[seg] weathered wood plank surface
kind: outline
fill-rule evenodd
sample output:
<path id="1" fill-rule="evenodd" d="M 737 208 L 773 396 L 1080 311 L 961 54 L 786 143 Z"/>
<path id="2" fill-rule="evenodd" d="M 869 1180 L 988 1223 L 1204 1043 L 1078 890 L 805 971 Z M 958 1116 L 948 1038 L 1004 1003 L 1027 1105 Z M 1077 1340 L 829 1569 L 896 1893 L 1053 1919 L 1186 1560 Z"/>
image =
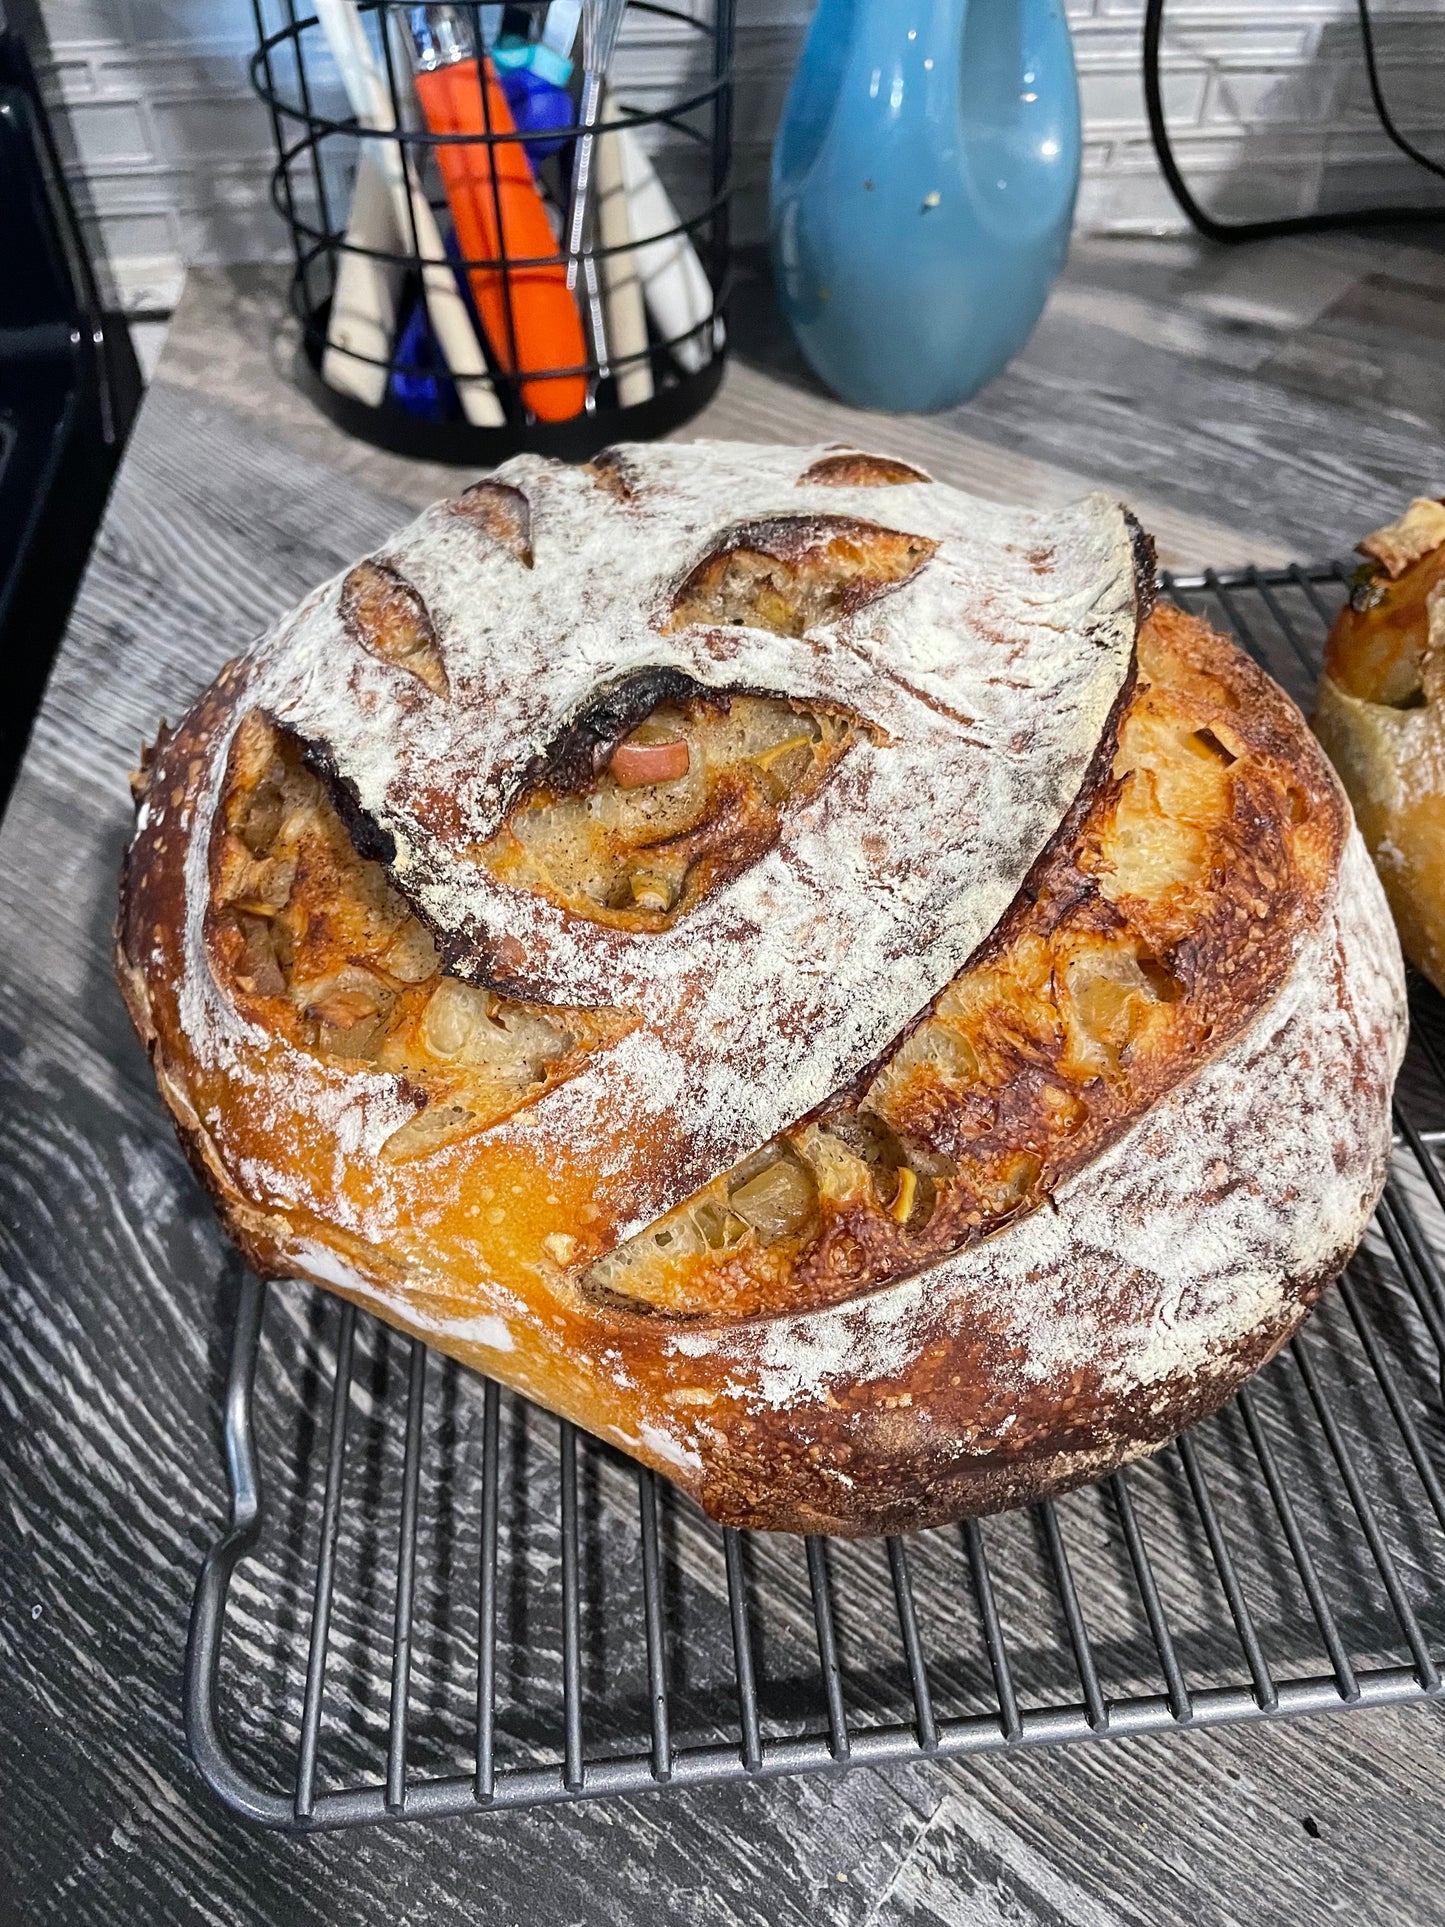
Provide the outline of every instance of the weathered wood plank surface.
<path id="1" fill-rule="evenodd" d="M 216 378 L 230 405 L 205 397 L 204 367 L 246 362 L 212 308 L 210 349 L 194 328 L 147 400 L 0 844 L 0 1921 L 29 1923 L 638 1922 L 1198 1923 L 1440 1920 L 1445 1850 L 1440 1721 L 1424 1707 L 795 1782 L 772 1782 L 298 1841 L 258 1833 L 225 1815 L 186 1761 L 180 1723 L 181 1657 L 194 1574 L 224 1515 L 218 1403 L 239 1273 L 170 1136 L 107 972 L 114 869 L 129 824 L 124 775 L 139 742 L 277 611 L 392 528 L 433 484 L 371 455 L 331 461 L 326 429 L 254 382 Z M 1292 342 L 1289 381 L 1304 381 L 1306 335 L 1359 346 L 1362 258 L 1341 281 L 1336 257 L 1311 257 L 1308 325 L 1280 268 L 1276 318 L 1216 326 L 1222 295 L 1194 270 L 1204 306 L 1163 299 L 1188 265 L 1102 261 L 1065 282 L 1041 341 L 996 390 L 927 435 L 937 471 L 1037 495 L 1144 462 L 1146 436 L 1120 455 L 1114 415 L 1078 379 L 1112 314 L 1110 353 L 1174 319 L 1139 395 L 1168 427 L 1167 359 L 1193 370 L 1195 411 L 1245 377 L 1276 400 L 1253 408 L 1247 443 L 1218 428 L 1154 476 L 1182 539 L 1233 515 L 1252 541 L 1193 560 L 1338 544 L 1387 495 L 1414 488 L 1442 453 L 1440 416 L 1393 393 L 1362 445 L 1355 399 L 1302 415 L 1264 365 Z M 223 1708 L 237 1759 L 264 1784 L 283 1784 L 298 1717 L 335 1307 L 314 1293 L 274 1290 L 256 1389 L 261 1466 L 275 1505 L 260 1553 L 239 1575 L 229 1626 Z M 406 1347 L 366 1330 L 360 1350 L 323 1755 L 327 1784 L 382 1775 Z M 434 1362 L 427 1414 L 412 1759 L 416 1773 L 464 1770 L 470 1741 L 481 1400 L 477 1380 Z M 560 1728 L 555 1427 L 505 1405 L 500 1758 L 555 1757 Z M 589 1746 L 636 1744 L 646 1710 L 633 1475 L 619 1458 L 588 1453 L 583 1462 L 583 1684 Z M 1281 1363 L 1260 1387 L 1260 1420 L 1286 1467 L 1318 1569 L 1356 1663 L 1399 1662 L 1404 1646 L 1369 1556 L 1328 1480 L 1298 1373 Z M 1442 1542 L 1337 1305 L 1310 1339 L 1409 1595 L 1437 1652 L 1445 1632 Z M 689 1505 L 663 1504 L 673 1720 L 683 1742 L 733 1732 L 729 1635 L 717 1536 Z M 1322 1668 L 1321 1650 L 1235 1416 L 1199 1447 L 1267 1654 L 1281 1678 Z M 1173 1454 L 1131 1482 L 1185 1669 L 1193 1685 L 1244 1677 L 1239 1646 Z M 1060 1509 L 1106 1692 L 1159 1692 L 1159 1669 L 1109 1500 L 1083 1493 Z M 767 1729 L 819 1730 L 822 1710 L 806 1571 L 795 1543 L 754 1540 L 750 1565 Z M 1054 1703 L 1079 1692 L 1033 1524 L 1022 1516 L 989 1527 L 987 1544 L 1022 1703 Z M 928 1535 L 913 1547 L 914 1577 L 940 1714 L 987 1711 L 994 1689 L 956 1535 Z M 907 1695 L 880 1548 L 831 1552 L 848 1711 L 859 1721 L 903 1718 Z M 706 426 L 710 433 L 858 436 L 858 423 L 791 378 L 764 316 Z M 1409 1299 L 1376 1255 L 1361 1261 L 1360 1287 L 1426 1448 L 1442 1464 L 1440 1395 Z M 1280 508 L 1256 471 L 1280 455 Z M 1303 542 L 1306 509 L 1330 542 Z M 1047 422 L 1026 398 L 1049 389 Z"/>

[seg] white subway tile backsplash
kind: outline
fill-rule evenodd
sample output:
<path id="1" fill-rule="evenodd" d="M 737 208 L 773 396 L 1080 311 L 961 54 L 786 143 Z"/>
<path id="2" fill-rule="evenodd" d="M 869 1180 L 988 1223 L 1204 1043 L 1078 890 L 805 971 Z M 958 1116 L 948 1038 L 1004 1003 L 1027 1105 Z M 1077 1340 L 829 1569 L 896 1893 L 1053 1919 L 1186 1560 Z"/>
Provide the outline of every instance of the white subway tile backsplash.
<path id="1" fill-rule="evenodd" d="M 109 53 L 94 60 L 100 91 L 156 100 L 197 95 L 224 96 L 235 99 L 254 98 L 249 80 L 250 44 L 209 48 L 143 44 L 118 55 Z"/>
<path id="2" fill-rule="evenodd" d="M 250 0 L 122 0 L 130 14 L 131 32 L 123 38 L 130 42 L 159 41 L 187 44 L 212 42 L 225 38 L 251 43 L 254 39 L 254 17 Z M 48 19 L 54 0 L 42 0 L 42 8 Z"/>
<path id="3" fill-rule="evenodd" d="M 1316 65 L 1283 72 L 1220 71 L 1211 80 L 1205 117 L 1208 122 L 1241 125 L 1301 123 L 1317 128 L 1335 109 L 1344 76 L 1337 67 Z"/>
<path id="4" fill-rule="evenodd" d="M 99 220 L 83 217 L 80 224 L 92 251 L 99 240 L 108 251 L 112 260 L 161 265 L 177 258 L 179 243 L 172 211 L 167 209 L 149 213 L 110 214 Z"/>
<path id="5" fill-rule="evenodd" d="M 96 79 L 94 65 L 89 59 L 78 57 L 53 59 L 44 73 L 39 77 L 47 101 L 83 100 L 93 97 L 96 91 Z"/>
<path id="6" fill-rule="evenodd" d="M 1297 65 L 1314 58 L 1321 30 L 1318 22 L 1289 26 L 1276 20 L 1220 22 L 1182 20 L 1175 25 L 1171 14 L 1167 45 L 1175 56 L 1194 55 L 1221 69 L 1264 70 Z"/>
<path id="7" fill-rule="evenodd" d="M 110 168 L 148 162 L 152 157 L 151 138 L 144 119 L 144 110 L 140 102 L 76 100 L 58 129 L 58 143 L 64 160 L 90 177 Z"/>
<path id="8" fill-rule="evenodd" d="M 248 200 L 246 204 L 230 207 L 214 203 L 197 210 L 181 210 L 177 215 L 181 257 L 188 262 L 207 264 L 284 258 L 290 253 L 283 226 L 269 205 L 259 206 Z"/>
<path id="9" fill-rule="evenodd" d="M 57 54 L 81 46 L 114 43 L 126 44 L 134 35 L 134 27 L 128 13 L 127 0 L 44 0 L 43 16 L 47 38 L 53 51 Z"/>
<path id="10" fill-rule="evenodd" d="M 213 183 L 206 180 L 202 186 L 193 170 L 174 170 L 152 165 L 123 171 L 98 171 L 85 177 L 85 197 L 91 210 L 108 225 L 136 214 L 170 214 L 183 205 L 197 192 L 213 192 Z"/>
<path id="11" fill-rule="evenodd" d="M 205 162 L 252 159 L 258 162 L 258 175 L 264 177 L 266 159 L 271 153 L 271 125 L 269 115 L 259 100 L 249 94 L 235 97 L 197 95 L 188 99 L 167 99 L 151 103 L 150 111 L 155 130 L 157 157 L 176 166 L 186 166 L 202 156 Z"/>
<path id="12" fill-rule="evenodd" d="M 1081 103 L 1085 125 L 1091 130 L 1105 131 L 1118 127 L 1139 127 L 1145 120 L 1142 79 L 1136 63 L 1132 71 L 1095 71 L 1087 68 L 1080 73 Z M 1202 69 L 1192 71 L 1173 69 L 1161 72 L 1162 95 L 1171 126 L 1193 123 L 1200 115 L 1208 77 Z"/>
<path id="13" fill-rule="evenodd" d="M 81 215 L 81 232 L 94 260 L 104 260 L 107 251 L 114 266 L 114 282 L 122 303 L 129 308 L 160 308 L 172 305 L 181 288 L 181 243 L 170 208 L 156 214 L 109 214 L 97 220 L 88 214 Z"/>
<path id="14" fill-rule="evenodd" d="M 1157 169 L 1151 177 L 1136 178 L 1107 168 L 1099 172 L 1086 174 L 1081 184 L 1076 220 L 1077 231 L 1168 233 L 1178 229 L 1179 211 Z"/>
<path id="15" fill-rule="evenodd" d="M 1422 133 L 1424 148 L 1445 162 L 1445 137 L 1441 136 L 1442 119 L 1445 115 L 1445 17 L 1442 18 L 1433 49 L 1413 64 L 1393 63 L 1381 72 L 1381 86 L 1393 118 L 1403 131 Z M 1346 68 L 1343 72 L 1336 121 L 1344 127 L 1355 120 L 1373 128 L 1375 112 L 1365 70 Z"/>
<path id="16" fill-rule="evenodd" d="M 66 163 L 82 173 L 118 279 L 152 306 L 156 289 L 176 283 L 182 262 L 285 256 L 287 235 L 269 206 L 270 123 L 249 87 L 248 70 L 255 34 L 251 0 L 38 0 L 50 50 L 44 76 L 49 95 L 65 103 L 72 140 Z M 1397 155 L 1379 132 L 1365 81 L 1355 0 L 1168 0 L 1163 67 L 1165 108 L 1181 164 L 1209 207 L 1232 218 L 1364 203 L 1374 196 L 1430 201 L 1430 179 Z M 1139 68 L 1143 0 L 1065 0 L 1078 60 L 1087 143 L 1076 225 L 1082 230 L 1179 231 L 1184 220 L 1161 178 L 1147 136 Z M 734 233 L 745 241 L 765 233 L 769 146 L 812 7 L 811 0 L 738 0 Z M 1445 151 L 1445 0 L 1372 0 L 1384 86 L 1401 124 L 1430 151 Z M 626 24 L 616 69 L 630 100 L 640 107 L 658 101 L 698 64 L 697 36 L 676 22 L 634 12 Z M 697 157 L 664 136 L 659 162 L 677 181 L 695 176 Z M 333 78 L 323 85 L 331 111 L 346 113 Z"/>

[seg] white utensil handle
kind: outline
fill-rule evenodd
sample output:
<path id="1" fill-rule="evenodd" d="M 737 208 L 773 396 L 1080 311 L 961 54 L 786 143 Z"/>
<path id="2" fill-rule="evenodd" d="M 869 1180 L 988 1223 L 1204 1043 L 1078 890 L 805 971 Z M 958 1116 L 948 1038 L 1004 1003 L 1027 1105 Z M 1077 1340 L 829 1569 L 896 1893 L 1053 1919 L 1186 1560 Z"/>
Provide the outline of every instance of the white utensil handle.
<path id="1" fill-rule="evenodd" d="M 460 292 L 433 213 L 425 196 L 413 183 L 409 185 L 410 203 L 415 224 L 418 251 L 423 261 L 423 290 L 432 331 L 455 381 L 463 410 L 469 422 L 477 426 L 499 426 L 505 421 L 469 311 Z"/>
<path id="2" fill-rule="evenodd" d="M 377 151 L 377 165 L 391 192 L 396 235 L 408 238 L 414 221 L 418 253 L 423 262 L 423 286 L 431 329 L 456 383 L 463 410 L 473 426 L 499 426 L 505 420 L 469 313 L 460 293 L 429 203 L 403 162 L 399 142 L 363 142 L 363 146 Z M 395 132 L 396 118 L 390 97 L 374 60 L 366 33 L 352 0 L 316 0 L 317 15 L 336 64 L 353 113 L 362 124 L 382 134 Z"/>
<path id="3" fill-rule="evenodd" d="M 316 13 L 336 65 L 352 111 L 359 121 L 381 133 L 395 131 L 395 117 L 390 96 L 375 62 L 365 29 L 352 0 L 316 0 Z"/>
<path id="4" fill-rule="evenodd" d="M 561 59 L 570 60 L 582 11 L 581 0 L 550 0 L 541 37 L 541 43 Z"/>
<path id="5" fill-rule="evenodd" d="M 628 244 L 632 237 L 618 132 L 609 132 L 598 135 L 595 169 L 598 240 L 603 250 L 622 249 L 601 254 L 609 356 L 616 382 L 619 405 L 626 407 L 651 399 L 655 388 L 647 355 L 648 340 L 643 290 L 635 256 Z M 615 112 L 610 97 L 604 96 L 601 118 L 605 123 Z"/>
<path id="6" fill-rule="evenodd" d="M 400 268 L 375 259 L 370 251 L 397 252 L 393 199 L 370 142 L 364 143 L 358 164 L 345 245 L 338 262 L 321 374 L 328 387 L 376 407 L 385 399 L 390 354 L 396 326 Z"/>
<path id="7" fill-rule="evenodd" d="M 678 215 L 633 129 L 622 129 L 617 136 L 635 262 L 643 284 L 646 303 L 660 334 L 667 340 L 686 335 L 672 351 L 685 369 L 694 373 L 713 358 L 714 346 L 707 326 L 714 306 L 711 287 L 687 233 L 669 234 L 679 223 Z"/>

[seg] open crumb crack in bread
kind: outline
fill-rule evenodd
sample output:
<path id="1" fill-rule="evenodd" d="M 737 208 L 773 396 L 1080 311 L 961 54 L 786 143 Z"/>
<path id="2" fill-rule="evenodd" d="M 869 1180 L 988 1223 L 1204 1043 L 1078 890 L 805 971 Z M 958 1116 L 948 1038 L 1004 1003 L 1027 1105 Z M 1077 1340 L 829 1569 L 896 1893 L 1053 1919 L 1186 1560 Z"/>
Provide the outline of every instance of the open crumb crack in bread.
<path id="1" fill-rule="evenodd" d="M 146 757 L 118 924 L 117 973 L 192 1162 L 255 1267 L 324 1284 L 561 1412 L 674 1478 L 725 1522 L 799 1530 L 897 1532 L 1027 1501 L 1098 1475 L 1210 1412 L 1287 1338 L 1359 1239 L 1382 1183 L 1404 1019 L 1399 949 L 1341 791 L 1290 701 L 1228 641 L 1153 596 L 1149 548 L 1127 514 L 1101 497 L 1046 515 L 981 503 L 901 463 L 851 452 L 698 444 L 625 448 L 583 470 L 520 457 L 318 591 L 221 677 Z"/>

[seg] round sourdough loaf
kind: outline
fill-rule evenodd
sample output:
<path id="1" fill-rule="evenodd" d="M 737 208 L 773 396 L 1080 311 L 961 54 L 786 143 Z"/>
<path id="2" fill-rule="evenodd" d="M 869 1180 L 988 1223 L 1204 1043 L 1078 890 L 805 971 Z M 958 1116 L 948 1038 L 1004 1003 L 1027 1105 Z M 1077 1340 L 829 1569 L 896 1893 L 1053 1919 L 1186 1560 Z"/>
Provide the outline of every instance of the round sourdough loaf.
<path id="1" fill-rule="evenodd" d="M 1336 781 L 1289 700 L 1228 641 L 1153 597 L 1148 539 L 1105 498 L 1042 514 L 979 502 L 900 462 L 844 451 L 705 445 L 622 448 L 582 470 L 519 458 L 318 591 L 232 665 L 144 758 L 117 933 L 118 977 L 189 1156 L 247 1257 L 263 1274 L 318 1282 L 557 1410 L 672 1477 L 724 1522 L 793 1530 L 898 1532 L 1024 1502 L 1101 1474 L 1209 1412 L 1285 1341 L 1358 1241 L 1383 1181 L 1404 1023 L 1401 961 L 1387 911 Z"/>

